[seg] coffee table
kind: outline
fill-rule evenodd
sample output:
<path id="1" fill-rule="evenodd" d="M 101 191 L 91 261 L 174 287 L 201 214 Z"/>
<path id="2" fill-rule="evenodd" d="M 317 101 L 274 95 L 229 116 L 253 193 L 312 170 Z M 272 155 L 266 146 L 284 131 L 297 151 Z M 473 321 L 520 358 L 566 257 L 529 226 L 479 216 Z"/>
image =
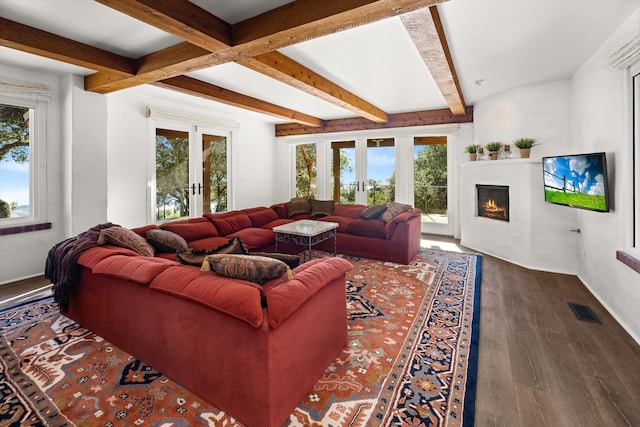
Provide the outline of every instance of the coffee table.
<path id="1" fill-rule="evenodd" d="M 291 241 L 299 245 L 304 247 L 304 261 L 312 260 L 311 247 L 317 244 L 333 237 L 334 241 L 334 256 L 337 256 L 337 238 L 336 233 L 339 223 L 311 220 L 304 219 L 272 228 L 275 233 L 275 251 L 278 252 L 278 242 L 285 243 Z"/>

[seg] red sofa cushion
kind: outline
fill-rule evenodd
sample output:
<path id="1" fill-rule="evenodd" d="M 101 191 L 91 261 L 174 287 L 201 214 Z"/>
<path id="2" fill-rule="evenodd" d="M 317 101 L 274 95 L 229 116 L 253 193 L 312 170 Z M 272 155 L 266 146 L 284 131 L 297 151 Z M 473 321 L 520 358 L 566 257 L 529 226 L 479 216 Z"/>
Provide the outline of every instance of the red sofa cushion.
<path id="1" fill-rule="evenodd" d="M 132 250 L 107 244 L 106 245 L 94 247 L 82 252 L 82 254 L 77 258 L 77 263 L 85 267 L 92 269 L 101 261 L 106 258 L 116 255 L 139 256 L 136 252 Z"/>
<path id="2" fill-rule="evenodd" d="M 295 221 L 294 219 L 282 218 L 281 219 L 277 219 L 263 225 L 262 228 L 269 229 L 273 229 L 274 227 L 290 223 Z"/>
<path id="3" fill-rule="evenodd" d="M 251 221 L 248 215 L 243 213 L 238 214 L 227 218 L 221 219 L 212 219 L 211 221 L 215 226 L 218 231 L 219 235 L 223 236 L 227 236 L 237 231 L 247 228 L 252 227 Z"/>
<path id="4" fill-rule="evenodd" d="M 361 212 L 368 206 L 362 205 L 340 204 L 336 204 L 334 208 L 333 216 L 338 216 L 350 218 L 355 219 L 360 218 Z"/>
<path id="5" fill-rule="evenodd" d="M 206 238 L 219 236 L 215 227 L 211 222 L 204 218 L 197 218 L 198 221 L 190 221 L 170 222 L 162 224 L 160 228 L 170 231 L 179 235 L 189 242 Z"/>
<path id="6" fill-rule="evenodd" d="M 374 237 L 384 239 L 386 238 L 386 227 L 387 223 L 379 219 L 364 219 L 360 218 L 353 221 L 347 228 L 347 232 L 354 235 L 370 237 Z"/>
<path id="7" fill-rule="evenodd" d="M 261 228 L 249 227 L 230 234 L 226 237 L 239 237 L 244 243 L 248 250 L 262 247 L 273 243 L 276 234 L 271 230 L 266 228 Z"/>
<path id="8" fill-rule="evenodd" d="M 153 229 L 157 229 L 161 228 L 157 225 L 153 224 L 149 225 L 130 229 L 142 237 L 146 238 L 146 232 Z"/>
<path id="9" fill-rule="evenodd" d="M 199 303 L 242 320 L 255 327 L 259 327 L 263 321 L 263 309 L 261 305 L 261 286 L 244 280 L 226 278 L 211 272 L 202 271 L 193 267 L 185 266 L 176 266 L 165 270 L 152 281 L 150 288 Z"/>
<path id="10" fill-rule="evenodd" d="M 148 284 L 159 274 L 171 266 L 180 265 L 179 263 L 161 258 L 156 258 L 121 255 L 115 255 L 106 258 L 96 264 L 93 270 L 93 274 L 100 274 L 132 281 L 141 284 Z"/>
<path id="11" fill-rule="evenodd" d="M 267 208 L 257 211 L 247 214 L 250 219 L 253 227 L 261 227 L 270 222 L 279 219 L 278 214 L 272 209 Z"/>
<path id="12" fill-rule="evenodd" d="M 355 220 L 352 218 L 342 216 L 338 216 L 332 215 L 334 216 L 328 216 L 317 219 L 318 221 L 333 222 L 340 224 L 339 225 L 336 231 L 346 233 L 348 229 L 348 226 Z"/>

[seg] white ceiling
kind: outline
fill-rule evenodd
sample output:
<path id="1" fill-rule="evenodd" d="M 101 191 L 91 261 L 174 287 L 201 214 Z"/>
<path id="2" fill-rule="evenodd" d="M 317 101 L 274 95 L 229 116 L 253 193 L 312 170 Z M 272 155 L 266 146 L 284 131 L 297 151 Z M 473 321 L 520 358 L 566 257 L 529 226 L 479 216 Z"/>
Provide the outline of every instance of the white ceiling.
<path id="1" fill-rule="evenodd" d="M 438 6 L 466 103 L 472 105 L 481 98 L 524 84 L 570 77 L 640 4 L 640 0 L 451 0 Z M 281 52 L 390 114 L 443 108 L 447 106 L 402 24 L 396 17 L 284 48 Z M 129 57 L 136 58 L 177 43 L 179 39 L 91 0 L 0 0 L 0 16 Z M 324 119 L 351 117 L 352 113 L 236 64 L 230 63 L 191 73 L 190 76 L 222 87 Z M 287 0 L 236 0 L 230 1 L 190 0 L 231 24 L 287 3 Z M 60 73 L 90 74 L 94 71 L 43 58 L 6 48 L 0 48 L 0 63 L 30 68 L 48 69 Z M 482 87 L 476 84 L 476 80 L 484 80 Z M 282 120 L 267 118 L 275 124 Z"/>

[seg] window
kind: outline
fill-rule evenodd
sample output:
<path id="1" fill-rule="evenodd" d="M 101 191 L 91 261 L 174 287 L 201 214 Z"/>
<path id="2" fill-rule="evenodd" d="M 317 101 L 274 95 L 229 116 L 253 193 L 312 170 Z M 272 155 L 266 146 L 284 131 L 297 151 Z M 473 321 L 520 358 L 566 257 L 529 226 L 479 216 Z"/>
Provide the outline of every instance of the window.
<path id="1" fill-rule="evenodd" d="M 46 105 L 43 101 L 48 99 L 48 87 L 12 82 L 1 80 L 0 85 L 0 228 L 14 232 L 28 231 L 50 227 L 34 226 L 46 222 L 46 160 L 45 119 Z M 5 96 L 8 92 L 12 96 Z"/>
<path id="2" fill-rule="evenodd" d="M 296 172 L 296 197 L 303 197 L 310 196 L 314 198 L 317 197 L 317 151 L 316 144 L 302 144 L 295 146 Z"/>

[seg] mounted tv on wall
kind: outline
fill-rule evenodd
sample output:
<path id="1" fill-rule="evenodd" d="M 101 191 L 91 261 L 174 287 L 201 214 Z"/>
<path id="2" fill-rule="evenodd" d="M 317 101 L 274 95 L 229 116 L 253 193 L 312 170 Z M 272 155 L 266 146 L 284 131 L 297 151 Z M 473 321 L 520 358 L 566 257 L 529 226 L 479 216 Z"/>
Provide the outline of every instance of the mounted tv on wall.
<path id="1" fill-rule="evenodd" d="M 543 168 L 545 201 L 550 203 L 601 212 L 609 212 L 609 195 L 606 160 L 606 153 L 597 153 L 543 157 Z"/>

